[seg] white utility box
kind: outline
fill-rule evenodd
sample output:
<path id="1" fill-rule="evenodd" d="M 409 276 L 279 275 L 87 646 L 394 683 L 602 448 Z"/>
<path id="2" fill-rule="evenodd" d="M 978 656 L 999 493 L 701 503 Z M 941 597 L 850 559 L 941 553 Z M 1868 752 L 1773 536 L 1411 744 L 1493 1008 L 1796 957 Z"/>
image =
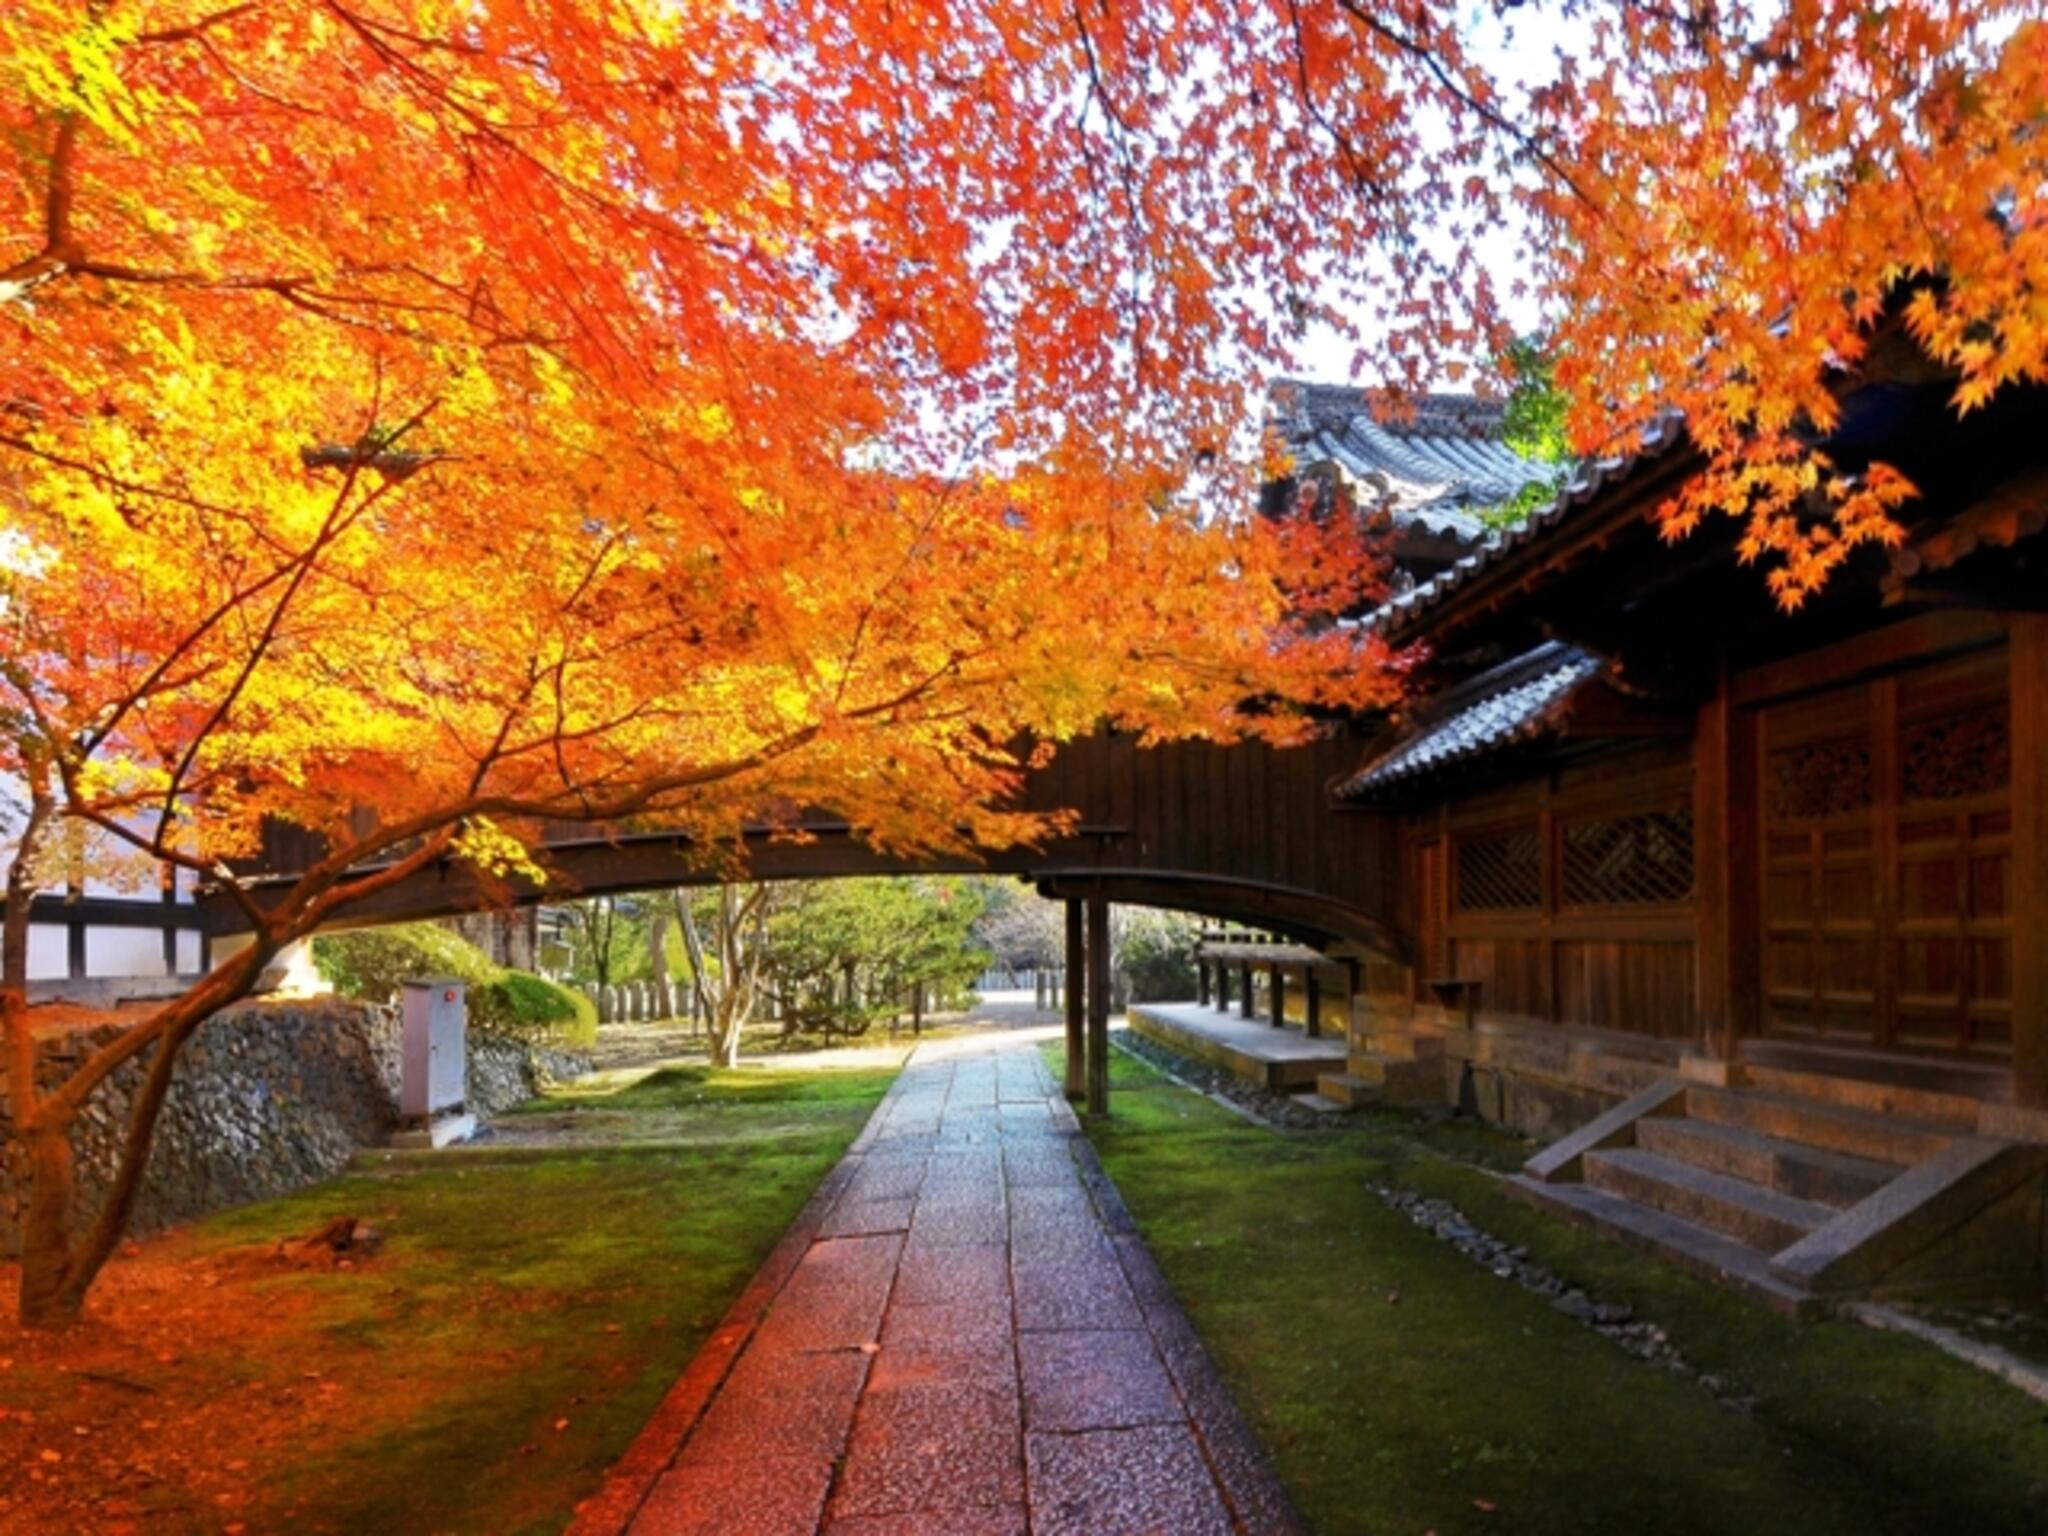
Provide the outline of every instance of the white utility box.
<path id="1" fill-rule="evenodd" d="M 408 1123 L 423 1124 L 443 1115 L 460 1114 L 466 1094 L 466 1003 L 464 982 L 446 978 L 405 982 L 403 994 L 400 1113 Z"/>

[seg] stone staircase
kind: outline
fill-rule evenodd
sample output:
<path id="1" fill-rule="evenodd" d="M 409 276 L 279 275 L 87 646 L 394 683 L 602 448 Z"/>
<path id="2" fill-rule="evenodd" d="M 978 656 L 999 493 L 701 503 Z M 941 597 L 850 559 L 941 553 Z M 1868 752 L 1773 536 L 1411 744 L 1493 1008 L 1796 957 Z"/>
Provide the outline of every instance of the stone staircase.
<path id="1" fill-rule="evenodd" d="M 2034 1291 L 2043 1286 L 2040 1200 L 2048 1182 L 2048 1146 L 1980 1135 L 1980 1100 L 1786 1070 L 1757 1068 L 1738 1087 L 1670 1078 L 1538 1153 L 1510 1183 L 1525 1199 L 1792 1314 L 1809 1314 L 1852 1295 Z"/>
<path id="2" fill-rule="evenodd" d="M 1316 1092 L 1323 1098 L 1348 1107 L 1376 1104 L 1417 1107 L 1442 1104 L 1446 1092 L 1442 1039 L 1429 1033 L 1389 1032 L 1354 1039 L 1348 1052 L 1345 1072 L 1320 1074 Z"/>

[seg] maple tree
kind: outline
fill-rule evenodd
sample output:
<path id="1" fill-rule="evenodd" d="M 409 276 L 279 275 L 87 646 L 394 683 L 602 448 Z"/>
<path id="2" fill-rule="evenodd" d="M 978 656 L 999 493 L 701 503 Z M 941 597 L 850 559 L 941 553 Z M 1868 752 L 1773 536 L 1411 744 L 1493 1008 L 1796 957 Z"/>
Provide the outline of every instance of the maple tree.
<path id="1" fill-rule="evenodd" d="M 845 70 L 738 15 L 560 2 L 447 10 L 437 5 L 17 6 L 0 19 L 9 345 L 0 373 L 0 538 L 6 546 L 1 761 L 25 810 L 9 870 L 3 998 L 12 1132 L 31 1171 L 20 1310 L 37 1323 L 74 1317 L 132 1207 L 180 1045 L 290 942 L 449 855 L 497 872 L 528 868 L 543 817 L 614 823 L 644 816 L 713 848 L 775 809 L 828 804 L 886 849 L 999 845 L 1046 829 L 1002 805 L 1023 766 L 1010 742 L 1059 740 L 1110 716 L 1142 731 L 1299 732 L 1293 701 L 1355 702 L 1386 694 L 1366 641 L 1287 612 L 1299 542 L 1205 520 L 1112 402 L 1132 391 L 1084 375 L 1119 350 L 1110 327 L 1027 386 L 1062 400 L 1039 434 L 952 425 L 989 385 L 966 215 L 896 204 L 925 165 L 874 176 L 874 101 L 832 101 Z M 255 938 L 52 1085 L 38 1083 L 25 987 L 28 896 L 63 876 L 79 836 L 222 886 Z M 98 1212 L 75 1211 L 69 1126 L 123 1063 L 146 1060 L 120 1172 Z M 320 834 L 328 852 L 260 903 L 225 867 L 255 849 L 266 818 Z M 927 150 L 953 152 L 938 114 L 923 124 Z M 1012 265 L 1054 242 L 1017 240 Z"/>
<path id="2" fill-rule="evenodd" d="M 1829 379 L 1899 280 L 1924 274 L 1906 319 L 1970 404 L 2044 368 L 2041 114 L 2048 41 L 2020 4 L 1562 5 L 1573 48 L 1533 83 L 1500 77 L 1444 0 L 847 3 L 697 8 L 650 0 L 14 0 L 0 32 L 0 770 L 20 786 L 0 969 L 13 1128 L 33 1170 L 21 1309 L 38 1322 L 72 1317 L 124 1223 L 179 1044 L 286 944 L 444 856 L 500 871 L 529 864 L 539 818 L 656 819 L 715 846 L 765 807 L 829 804 L 885 848 L 995 845 L 1045 830 L 1002 809 L 1021 740 L 1056 741 L 1108 718 L 1146 734 L 1296 734 L 1308 709 L 1384 702 L 1394 685 L 1369 635 L 1329 624 L 1373 579 L 1349 532 L 1247 520 L 1246 384 L 1316 324 L 1351 337 L 1377 376 L 1413 384 L 1502 351 L 1510 338 L 1477 235 L 1519 216 L 1581 448 L 1623 449 L 1662 408 L 1682 408 L 1710 464 L 1667 513 L 1675 530 L 1729 510 L 1796 599 L 1856 542 L 1891 536 L 1897 475 L 1833 476 L 1808 431 L 1830 421 Z M 27 902 L 89 834 L 116 852 L 223 883 L 256 938 L 52 1087 L 37 1086 L 25 995 Z M 66 1127 L 112 1070 L 147 1056 L 123 1173 L 97 1216 L 74 1211 Z M 329 853 L 261 904 L 223 873 L 268 817 L 321 834 Z M 1504 1 L 1482 28 L 1548 13 Z"/>

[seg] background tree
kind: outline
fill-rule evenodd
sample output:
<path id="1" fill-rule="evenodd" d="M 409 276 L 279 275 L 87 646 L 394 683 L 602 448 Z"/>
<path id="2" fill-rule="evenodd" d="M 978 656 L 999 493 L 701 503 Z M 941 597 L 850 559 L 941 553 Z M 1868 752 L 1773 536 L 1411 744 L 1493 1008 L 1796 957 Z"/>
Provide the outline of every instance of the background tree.
<path id="1" fill-rule="evenodd" d="M 1200 923 L 1186 914 L 1147 908 L 1118 908 L 1122 921 L 1115 961 L 1124 1000 L 1133 1002 L 1186 1000 L 1196 993 L 1195 953 Z"/>
<path id="2" fill-rule="evenodd" d="M 570 947 L 572 979 L 602 987 L 633 978 L 648 965 L 644 949 L 648 919 L 641 903 L 628 898 L 601 896 L 564 903 L 558 909 L 563 917 L 562 932 Z"/>
<path id="3" fill-rule="evenodd" d="M 769 953 L 766 919 L 774 887 L 767 883 L 724 883 L 708 891 L 678 890 L 673 893 L 674 910 L 684 940 L 706 1034 L 710 1064 L 728 1069 L 738 1064 L 743 1029 L 752 1019 L 763 994 L 763 976 Z"/>
<path id="4" fill-rule="evenodd" d="M 927 994 L 960 995 L 988 961 L 988 952 L 974 942 L 974 926 L 983 909 L 979 882 L 953 877 L 888 877 L 823 881 L 793 887 L 769 921 L 770 966 L 789 1030 L 812 1030 L 827 1034 L 860 1035 L 876 1022 L 909 1014 L 920 1024 Z"/>
<path id="5" fill-rule="evenodd" d="M 676 997 L 672 988 L 668 949 L 670 931 L 670 910 L 665 904 L 658 902 L 649 903 L 646 928 L 646 948 L 649 977 L 653 988 L 655 1016 L 664 1019 L 674 1018 L 677 1014 Z"/>
<path id="6" fill-rule="evenodd" d="M 983 881 L 983 912 L 975 927 L 975 940 L 989 951 L 996 964 L 1013 973 L 1056 968 L 1064 963 L 1065 931 L 1062 907 L 1011 881 Z"/>

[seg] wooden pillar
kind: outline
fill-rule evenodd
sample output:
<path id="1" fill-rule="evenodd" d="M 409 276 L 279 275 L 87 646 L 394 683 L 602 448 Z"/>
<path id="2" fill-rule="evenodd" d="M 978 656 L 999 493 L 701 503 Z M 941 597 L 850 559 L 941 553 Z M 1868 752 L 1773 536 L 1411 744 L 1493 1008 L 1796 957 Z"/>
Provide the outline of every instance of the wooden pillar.
<path id="1" fill-rule="evenodd" d="M 89 977 L 89 966 L 86 921 L 73 917 L 66 921 L 66 979 L 83 979 Z M 67 888 L 70 895 L 75 898 L 83 895 L 83 887 L 73 881 Z"/>
<path id="2" fill-rule="evenodd" d="M 2010 915 L 2011 1034 L 2015 1100 L 2024 1107 L 2048 1108 L 2048 614 L 2024 613 L 2012 616 L 2009 647 L 2010 747 L 2012 826 Z"/>
<path id="3" fill-rule="evenodd" d="M 1286 988 L 1284 974 L 1280 965 L 1272 964 L 1268 968 L 1270 1020 L 1273 1027 L 1278 1028 L 1285 1025 L 1285 1004 Z"/>
<path id="4" fill-rule="evenodd" d="M 1110 981 L 1110 943 L 1107 899 L 1099 894 L 1087 897 L 1087 982 L 1087 1063 L 1086 1086 L 1087 1109 L 1093 1114 L 1106 1114 L 1109 1104 L 1108 1020 Z"/>
<path id="5" fill-rule="evenodd" d="M 1307 1037 L 1318 1039 L 1321 1035 L 1320 1002 L 1320 982 L 1312 965 L 1304 971 L 1305 1026 Z"/>
<path id="6" fill-rule="evenodd" d="M 161 934 L 161 953 L 164 965 L 164 973 L 168 978 L 179 975 L 176 914 L 176 874 L 173 866 L 164 866 L 160 897 L 163 904 L 165 921 Z"/>
<path id="7" fill-rule="evenodd" d="M 1215 989 L 1214 1002 L 1217 1009 L 1227 1013 L 1231 1005 L 1231 987 L 1230 970 L 1226 963 L 1220 960 L 1215 965 Z"/>
<path id="8" fill-rule="evenodd" d="M 1696 1012 L 1702 1045 L 1710 1058 L 1732 1064 L 1738 1059 L 1741 1037 L 1760 1030 L 1762 940 L 1754 713 L 1733 706 L 1724 673 L 1712 698 L 1698 711 L 1695 740 L 1694 847 L 1696 934 Z"/>
<path id="9" fill-rule="evenodd" d="M 1086 1080 L 1083 1007 L 1088 987 L 1084 948 L 1083 912 L 1081 901 L 1070 899 L 1065 902 L 1066 934 L 1066 964 L 1065 1032 L 1066 1048 L 1064 1092 L 1069 1101 L 1079 1101 L 1086 1093 Z"/>
<path id="10" fill-rule="evenodd" d="M 1198 1003 L 1206 1007 L 1210 1000 L 1210 974 L 1207 960 L 1198 957 L 1196 963 L 1198 982 Z"/>
<path id="11" fill-rule="evenodd" d="M 1247 1020 L 1253 1018 L 1255 1010 L 1253 976 L 1253 971 L 1249 962 L 1242 962 L 1239 968 L 1239 978 L 1242 990 L 1240 1002 L 1240 1016 Z"/>

